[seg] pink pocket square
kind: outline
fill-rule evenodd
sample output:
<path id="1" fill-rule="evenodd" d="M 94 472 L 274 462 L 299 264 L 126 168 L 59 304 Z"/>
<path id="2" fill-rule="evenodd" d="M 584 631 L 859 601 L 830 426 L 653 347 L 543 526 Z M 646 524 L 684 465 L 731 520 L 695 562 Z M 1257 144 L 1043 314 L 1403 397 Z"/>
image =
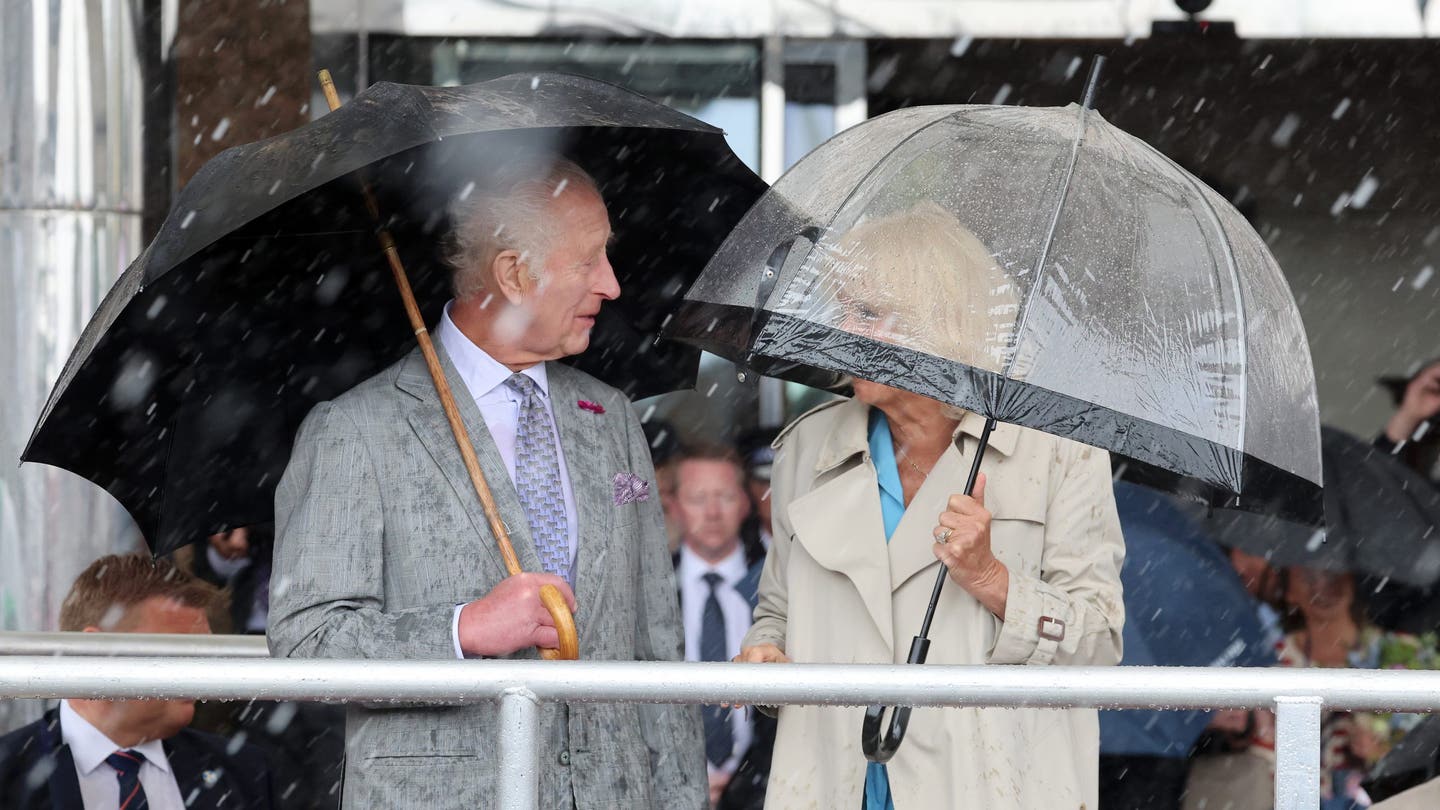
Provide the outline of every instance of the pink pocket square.
<path id="1" fill-rule="evenodd" d="M 616 506 L 622 506 L 630 503 L 647 501 L 650 496 L 650 483 L 631 472 L 620 472 L 615 475 L 613 483 L 614 491 L 614 502 Z"/>

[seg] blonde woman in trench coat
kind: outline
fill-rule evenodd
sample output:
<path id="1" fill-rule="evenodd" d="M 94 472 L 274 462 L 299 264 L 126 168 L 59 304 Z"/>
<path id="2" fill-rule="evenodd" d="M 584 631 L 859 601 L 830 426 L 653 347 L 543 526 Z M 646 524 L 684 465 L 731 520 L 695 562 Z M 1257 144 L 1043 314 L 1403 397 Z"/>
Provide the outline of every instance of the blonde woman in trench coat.
<path id="1" fill-rule="evenodd" d="M 854 399 L 829 403 L 801 417 L 777 438 L 772 484 L 774 541 L 763 572 L 754 623 L 737 660 L 750 662 L 903 663 L 929 598 L 937 566 L 946 565 L 952 583 L 943 593 L 931 632 L 930 665 L 1112 665 L 1120 661 L 1123 609 L 1119 571 L 1124 553 L 1106 452 L 1001 422 L 992 433 L 974 498 L 961 495 L 985 419 L 911 393 L 857 379 Z M 896 810 L 1097 808 L 1098 730 L 1095 710 L 917 708 L 904 743 L 886 769 Z M 858 269 L 830 303 L 847 328 L 938 354 L 1000 351 L 1014 298 L 980 242 L 940 207 L 928 203 L 851 230 L 834 253 Z M 866 761 L 859 747 L 863 707 L 790 706 L 781 708 L 766 808 L 860 808 L 865 806 Z M 879 446 L 880 462 L 897 472 L 905 505 L 888 541 L 874 444 L 878 421 L 885 422 L 891 447 Z M 923 309 L 898 297 L 923 294 L 942 329 L 904 321 Z M 981 284 L 980 306 L 965 308 L 964 279 Z M 935 267 L 961 268 L 960 281 L 935 284 Z M 889 279 L 885 290 L 863 290 L 865 279 Z M 892 283 L 912 273 L 916 284 Z"/>

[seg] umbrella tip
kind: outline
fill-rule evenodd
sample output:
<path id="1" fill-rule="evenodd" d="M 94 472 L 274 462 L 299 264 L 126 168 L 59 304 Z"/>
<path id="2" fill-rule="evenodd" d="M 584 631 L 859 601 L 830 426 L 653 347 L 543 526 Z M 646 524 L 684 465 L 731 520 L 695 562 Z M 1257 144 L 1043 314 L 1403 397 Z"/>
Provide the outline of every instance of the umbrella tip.
<path id="1" fill-rule="evenodd" d="M 1082 107 L 1086 109 L 1094 109 L 1094 97 L 1106 59 L 1104 55 L 1097 54 L 1093 58 L 1086 82 L 1082 100 Z"/>

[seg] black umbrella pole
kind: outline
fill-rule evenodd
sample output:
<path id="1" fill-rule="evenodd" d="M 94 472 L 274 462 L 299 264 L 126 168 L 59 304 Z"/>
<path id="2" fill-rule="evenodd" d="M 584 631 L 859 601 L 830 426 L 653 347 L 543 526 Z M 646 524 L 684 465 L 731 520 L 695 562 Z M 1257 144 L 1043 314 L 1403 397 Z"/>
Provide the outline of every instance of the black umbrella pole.
<path id="1" fill-rule="evenodd" d="M 862 729 L 862 749 L 868 761 L 880 763 L 888 762 L 898 750 L 907 730 L 911 707 L 903 706 L 895 708 L 886 730 L 884 719 L 888 707 L 874 703 L 867 708 Z M 919 634 L 913 640 L 907 659 L 907 664 L 922 664 L 926 661 L 930 642 L 928 637 L 938 603 L 949 574 L 948 569 L 943 564 L 938 572 Z M 973 494 L 989 439 L 996 424 L 996 418 L 989 417 L 983 428 L 964 490 L 966 497 Z"/>
<path id="2" fill-rule="evenodd" d="M 405 307 L 407 315 L 463 461 L 509 575 L 514 576 L 523 572 L 497 505 L 483 473 L 420 311 L 394 241 L 387 229 L 379 227 L 378 239 Z M 578 658 L 578 635 L 569 606 L 556 587 L 547 585 L 541 588 L 539 597 L 552 618 L 559 638 L 558 649 L 540 649 L 541 656 L 548 660 L 574 660 Z M 342 105 L 328 70 L 320 70 L 319 79 L 329 107 L 333 112 Z M 377 201 L 367 182 L 362 184 L 362 192 L 367 208 L 378 227 L 382 221 Z"/>

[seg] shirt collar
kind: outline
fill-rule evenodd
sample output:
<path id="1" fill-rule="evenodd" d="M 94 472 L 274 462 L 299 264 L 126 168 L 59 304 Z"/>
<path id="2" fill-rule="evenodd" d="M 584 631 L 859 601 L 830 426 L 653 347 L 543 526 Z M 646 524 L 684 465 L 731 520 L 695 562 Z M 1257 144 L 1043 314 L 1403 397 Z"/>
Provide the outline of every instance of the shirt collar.
<path id="1" fill-rule="evenodd" d="M 871 409 L 869 416 L 868 445 L 871 458 L 876 470 L 879 487 L 902 504 L 904 503 L 903 489 L 899 476 L 898 461 L 896 457 L 887 418 L 880 409 Z"/>
<path id="2" fill-rule="evenodd" d="M 743 545 L 738 543 L 735 550 L 725 558 L 714 564 L 708 563 L 692 551 L 682 542 L 680 549 L 679 574 L 682 581 L 700 580 L 706 573 L 713 572 L 720 574 L 727 584 L 733 585 L 743 579 L 748 570 L 745 560 Z"/>
<path id="3" fill-rule="evenodd" d="M 857 454 L 869 451 L 869 430 L 868 415 L 871 407 L 853 398 L 834 407 L 839 410 L 835 427 L 824 440 L 824 444 L 816 459 L 815 470 L 821 472 L 831 469 Z M 989 446 L 1004 456 L 1012 455 L 1022 427 L 998 421 L 989 440 Z M 964 434 L 977 440 L 983 431 L 986 418 L 976 413 L 966 411 L 953 435 L 958 442 Z"/>
<path id="4" fill-rule="evenodd" d="M 75 711 L 68 700 L 62 700 L 60 707 L 60 720 L 62 740 L 69 748 L 74 762 L 80 773 L 88 775 L 105 762 L 107 757 L 119 750 L 125 750 Z M 129 749 L 141 753 L 148 762 L 169 774 L 170 768 L 161 740 L 151 740 Z"/>
<path id="5" fill-rule="evenodd" d="M 453 299 L 445 305 L 437 331 L 441 343 L 473 399 L 479 399 L 491 393 L 504 384 L 514 372 L 494 358 L 464 335 L 452 321 L 450 315 Z M 520 371 L 536 382 L 543 396 L 548 397 L 548 377 L 545 363 L 538 363 Z"/>

